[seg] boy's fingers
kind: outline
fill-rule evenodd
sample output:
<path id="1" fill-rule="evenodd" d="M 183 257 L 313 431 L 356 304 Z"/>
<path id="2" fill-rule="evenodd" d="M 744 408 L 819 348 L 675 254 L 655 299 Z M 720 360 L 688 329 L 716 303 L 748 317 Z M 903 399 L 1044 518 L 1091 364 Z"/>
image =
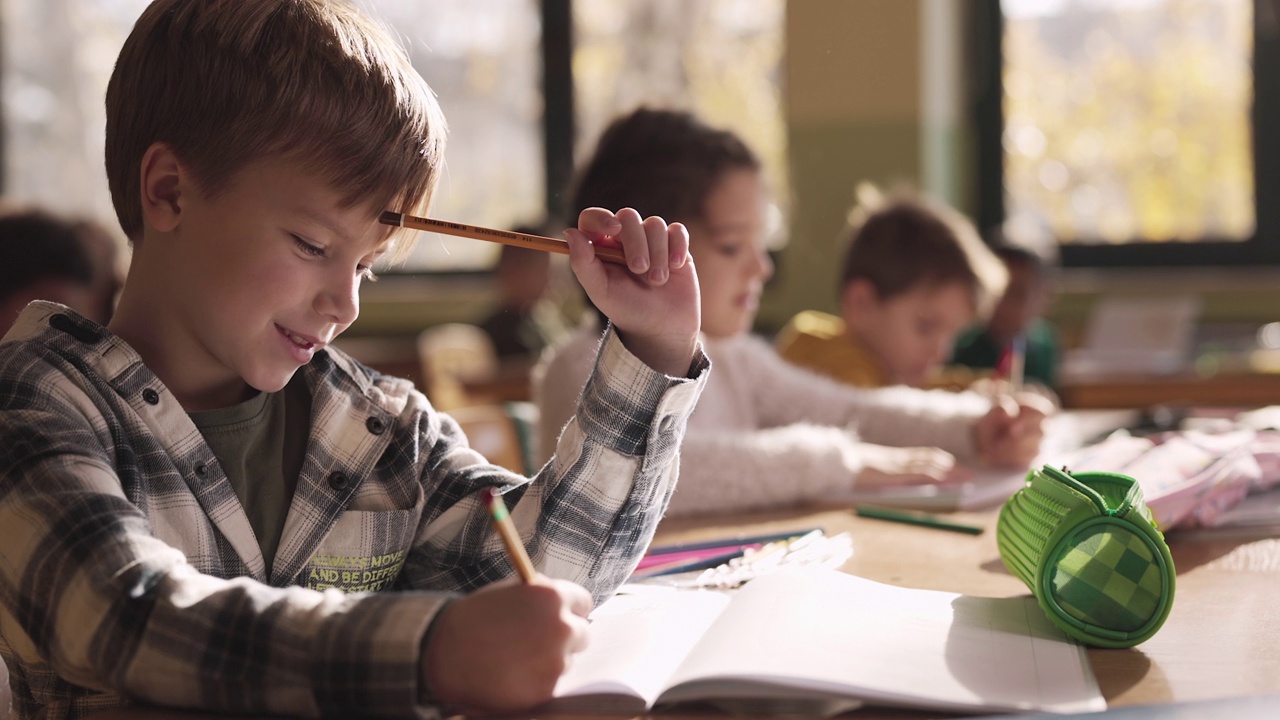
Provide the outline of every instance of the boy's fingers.
<path id="1" fill-rule="evenodd" d="M 644 220 L 642 226 L 645 232 L 648 257 L 656 259 L 664 259 L 669 257 L 668 242 L 668 226 L 662 218 L 654 216 Z M 657 285 L 665 284 L 669 276 L 669 264 L 664 262 L 653 262 L 647 276 L 650 283 Z"/>
<path id="2" fill-rule="evenodd" d="M 580 213 L 578 221 L 578 228 L 585 232 L 599 236 L 615 236 L 621 229 L 621 225 L 616 213 L 603 208 L 593 207 L 584 210 Z"/>
<path id="3" fill-rule="evenodd" d="M 613 237 L 622 244 L 627 262 L 628 267 L 632 273 L 639 275 L 648 271 L 650 267 L 649 245 L 645 226 L 638 212 L 630 208 L 624 208 L 617 213 L 617 217 L 621 224 L 621 230 Z"/>
<path id="4" fill-rule="evenodd" d="M 669 259 L 669 264 L 672 269 L 678 269 L 684 267 L 689 258 L 689 237 L 687 229 L 683 224 L 677 222 L 670 225 L 667 230 L 667 236 Z"/>
<path id="5" fill-rule="evenodd" d="M 567 228 L 564 233 L 570 252 L 570 265 L 580 282 L 589 294 L 602 282 L 605 271 L 602 262 L 596 258 L 594 249 L 591 242 L 583 232 L 573 228 Z"/>

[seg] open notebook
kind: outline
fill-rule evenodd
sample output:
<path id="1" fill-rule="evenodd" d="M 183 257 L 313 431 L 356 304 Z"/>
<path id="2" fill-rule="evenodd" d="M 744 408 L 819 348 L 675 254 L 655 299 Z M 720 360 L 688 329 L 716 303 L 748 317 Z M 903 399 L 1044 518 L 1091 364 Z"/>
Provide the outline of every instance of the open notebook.
<path id="1" fill-rule="evenodd" d="M 1083 712 L 1106 708 L 1082 648 L 1057 631 L 1031 597 L 993 599 L 894 587 L 830 570 L 794 569 L 759 577 L 734 594 L 650 588 L 635 595 L 619 594 L 593 612 L 588 648 L 576 657 L 560 681 L 548 710 L 638 713 L 652 707 L 685 701 L 814 702 L 857 702 L 960 711 L 1024 711 Z"/>

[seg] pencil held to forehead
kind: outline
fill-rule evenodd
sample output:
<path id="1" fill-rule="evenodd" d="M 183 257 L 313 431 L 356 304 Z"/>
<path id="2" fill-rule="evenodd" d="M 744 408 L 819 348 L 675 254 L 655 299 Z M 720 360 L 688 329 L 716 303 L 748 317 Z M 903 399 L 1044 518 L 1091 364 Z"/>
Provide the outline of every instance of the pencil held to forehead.
<path id="1" fill-rule="evenodd" d="M 530 234 L 488 228 L 453 222 L 413 216 L 391 211 L 381 213 L 379 220 L 382 224 L 444 234 L 453 236 L 487 241 L 567 255 L 569 254 L 569 245 L 563 240 Z M 626 265 L 625 256 L 621 248 L 607 247 L 595 245 L 595 253 L 602 261 Z"/>

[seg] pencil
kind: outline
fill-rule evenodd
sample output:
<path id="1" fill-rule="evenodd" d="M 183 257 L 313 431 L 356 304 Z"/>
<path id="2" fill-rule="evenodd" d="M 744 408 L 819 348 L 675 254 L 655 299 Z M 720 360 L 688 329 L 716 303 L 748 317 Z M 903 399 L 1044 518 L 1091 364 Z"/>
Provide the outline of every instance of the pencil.
<path id="1" fill-rule="evenodd" d="M 484 490 L 484 499 L 485 505 L 491 515 L 492 521 L 495 528 L 503 541 L 510 560 L 524 582 L 528 583 L 534 581 L 536 573 L 528 555 L 511 520 L 509 513 L 496 488 L 491 487 Z"/>
<path id="2" fill-rule="evenodd" d="M 567 241 L 543 236 L 495 229 L 427 218 L 413 216 L 391 211 L 381 213 L 379 220 L 382 224 L 504 244 L 566 255 L 570 254 Z M 595 255 L 604 261 L 626 265 L 624 251 L 620 248 L 595 245 Z"/>
<path id="3" fill-rule="evenodd" d="M 899 522 L 975 535 L 981 534 L 985 529 L 980 526 L 972 525 L 949 521 L 934 515 L 919 513 L 914 513 L 887 508 L 868 506 L 857 506 L 856 515 L 863 517 Z"/>
<path id="4" fill-rule="evenodd" d="M 1025 338 L 1020 335 L 1012 341 L 1009 374 L 1009 381 L 1011 392 L 1016 393 L 1020 391 L 1024 380 L 1026 347 Z"/>

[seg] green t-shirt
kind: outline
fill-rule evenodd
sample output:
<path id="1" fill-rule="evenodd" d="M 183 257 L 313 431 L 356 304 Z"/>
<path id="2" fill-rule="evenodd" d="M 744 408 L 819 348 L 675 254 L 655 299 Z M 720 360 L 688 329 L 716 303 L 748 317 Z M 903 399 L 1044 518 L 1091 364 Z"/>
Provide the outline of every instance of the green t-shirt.
<path id="1" fill-rule="evenodd" d="M 271 569 L 305 455 L 310 421 L 311 397 L 299 372 L 283 390 L 275 393 L 262 393 L 236 406 L 189 414 L 218 459 L 245 511 L 262 551 L 267 571 Z"/>
<path id="2" fill-rule="evenodd" d="M 1059 357 L 1059 346 L 1053 327 L 1042 320 L 1037 319 L 1030 324 L 1025 332 L 1026 350 L 1024 362 L 1024 375 L 1026 380 L 1039 382 L 1051 389 L 1056 389 L 1056 374 Z M 993 369 L 1006 349 L 997 345 L 979 325 L 963 333 L 957 339 L 950 364 L 980 369 Z"/>

